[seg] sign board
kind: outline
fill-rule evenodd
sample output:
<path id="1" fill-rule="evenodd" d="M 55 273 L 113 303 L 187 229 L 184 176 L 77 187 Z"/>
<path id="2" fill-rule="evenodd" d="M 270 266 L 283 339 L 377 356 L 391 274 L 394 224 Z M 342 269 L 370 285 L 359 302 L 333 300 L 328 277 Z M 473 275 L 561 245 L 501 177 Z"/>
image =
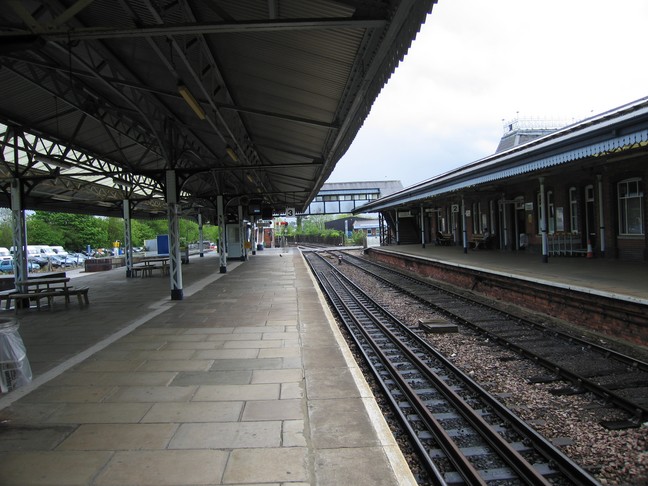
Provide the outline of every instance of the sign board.
<path id="1" fill-rule="evenodd" d="M 288 207 L 287 209 L 286 207 L 286 213 L 285 211 L 286 217 L 294 217 L 295 215 L 295 208 Z"/>
<path id="2" fill-rule="evenodd" d="M 451 209 L 452 213 L 459 213 L 459 204 L 452 204 Z"/>

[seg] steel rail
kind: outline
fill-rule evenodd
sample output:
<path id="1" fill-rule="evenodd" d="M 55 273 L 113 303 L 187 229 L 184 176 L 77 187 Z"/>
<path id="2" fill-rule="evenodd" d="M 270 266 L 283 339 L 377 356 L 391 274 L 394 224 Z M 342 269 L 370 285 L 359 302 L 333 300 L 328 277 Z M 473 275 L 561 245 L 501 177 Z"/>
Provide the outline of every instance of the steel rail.
<path id="1" fill-rule="evenodd" d="M 417 335 L 401 323 L 399 332 L 404 332 L 408 339 L 413 339 L 424 349 L 426 354 L 434 355 L 442 365 L 451 369 L 471 390 L 487 397 L 485 401 L 501 419 L 507 421 L 514 430 L 526 437 L 533 444 L 536 451 L 547 460 L 558 464 L 559 470 L 575 484 L 598 484 L 592 477 L 496 400 Z M 521 476 L 525 478 L 526 484 L 547 484 L 545 478 L 522 457 L 478 414 L 460 397 L 455 392 L 442 392 L 453 404 L 475 429 L 481 430 L 485 427 L 489 431 L 484 438 L 500 457 L 506 458 L 506 463 Z M 448 388 L 447 384 L 422 361 L 418 354 L 413 351 L 388 329 L 383 329 L 383 333 L 406 354 L 420 372 L 424 373 L 437 389 Z M 360 292 L 362 296 L 374 309 L 380 309 L 380 314 L 399 325 L 397 319 L 370 298 L 329 262 L 325 262 L 329 269 L 335 273 L 335 278 L 349 292 Z M 434 417 L 427 412 L 427 407 L 413 390 L 402 379 L 397 369 L 393 368 L 394 381 L 402 382 L 399 386 L 410 399 L 414 407 L 422 414 L 431 415 L 431 423 L 435 422 Z M 362 308 L 365 315 L 369 316 L 374 324 L 383 328 L 382 319 L 371 310 L 357 297 L 352 297 L 355 305 Z M 378 353 L 379 346 L 366 330 L 362 330 L 366 340 L 373 343 L 374 352 Z M 348 304 L 344 303 L 346 313 L 353 314 Z M 453 463 L 458 468 L 457 462 L 462 456 L 454 456 Z M 312 261 L 308 259 L 310 265 L 319 276 L 322 272 L 315 270 Z M 365 328 L 355 318 L 359 329 Z"/>
<path id="2" fill-rule="evenodd" d="M 441 394 L 460 412 L 461 416 L 471 424 L 479 434 L 516 473 L 528 484 L 550 485 L 550 483 L 540 474 L 507 442 L 436 373 L 428 367 L 412 349 L 384 325 L 376 315 L 354 295 L 352 291 L 340 280 L 340 276 L 334 275 L 348 291 L 349 295 L 364 312 L 394 345 L 407 356 L 420 373 L 430 380 Z M 360 329 L 375 349 L 376 353 L 381 355 L 385 361 L 385 366 L 391 369 L 399 386 L 432 430 L 442 439 L 441 443 L 448 446 L 444 450 L 469 483 L 485 484 L 478 472 L 423 402 L 418 394 L 401 375 L 381 349 L 380 345 L 369 335 L 363 325 Z"/>
<path id="3" fill-rule="evenodd" d="M 413 291 L 391 281 L 387 278 L 350 261 L 349 257 L 355 260 L 360 261 L 427 288 L 436 290 L 452 296 L 466 302 L 479 305 L 504 315 L 504 312 L 491 306 L 471 300 L 467 297 L 390 268 L 346 254 L 346 262 L 364 270 L 391 287 L 395 288 L 415 299 L 433 307 L 437 310 L 503 344 L 519 354 L 529 358 L 561 377 L 604 399 L 632 415 L 638 424 L 648 418 L 648 409 L 619 395 L 608 388 L 597 384 L 583 376 L 509 340 L 485 328 L 442 306 L 424 299 Z M 532 327 L 538 331 L 551 333 L 569 342 L 578 343 L 593 349 L 600 354 L 642 371 L 648 371 L 648 364 L 588 341 L 582 340 L 570 335 L 546 328 L 540 325 L 515 316 L 516 321 L 521 322 Z"/>
<path id="4" fill-rule="evenodd" d="M 426 446 L 422 443 L 403 409 L 399 404 L 387 383 L 382 377 L 382 374 L 374 362 L 378 359 L 369 354 L 369 351 L 362 341 L 360 336 L 350 328 L 349 317 L 344 315 L 345 313 L 344 309 L 338 302 L 336 293 L 329 281 L 326 275 L 318 273 L 313 269 L 322 288 L 344 324 L 349 330 L 349 334 L 355 343 L 359 352 L 363 355 L 366 364 L 370 369 L 378 385 L 382 390 L 384 396 L 389 401 L 391 409 L 396 415 L 402 427 L 406 429 L 409 441 L 430 477 L 435 486 L 444 486 L 447 484 L 437 466 L 427 452 Z M 371 350 L 375 356 L 375 350 Z"/>

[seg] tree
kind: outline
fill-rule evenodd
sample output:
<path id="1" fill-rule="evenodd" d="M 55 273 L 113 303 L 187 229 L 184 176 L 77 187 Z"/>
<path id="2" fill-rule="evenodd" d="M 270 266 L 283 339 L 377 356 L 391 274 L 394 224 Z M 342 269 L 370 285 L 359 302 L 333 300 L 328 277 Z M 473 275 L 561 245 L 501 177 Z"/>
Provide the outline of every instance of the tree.
<path id="1" fill-rule="evenodd" d="M 75 251 L 84 250 L 88 244 L 93 248 L 107 246 L 109 242 L 106 219 L 93 216 L 40 211 L 36 211 L 27 217 L 27 238 L 29 244 L 37 244 L 60 245 Z"/>
<path id="2" fill-rule="evenodd" d="M 12 213 L 10 209 L 6 208 L 0 208 L 0 246 L 10 248 L 13 244 L 12 219 Z"/>

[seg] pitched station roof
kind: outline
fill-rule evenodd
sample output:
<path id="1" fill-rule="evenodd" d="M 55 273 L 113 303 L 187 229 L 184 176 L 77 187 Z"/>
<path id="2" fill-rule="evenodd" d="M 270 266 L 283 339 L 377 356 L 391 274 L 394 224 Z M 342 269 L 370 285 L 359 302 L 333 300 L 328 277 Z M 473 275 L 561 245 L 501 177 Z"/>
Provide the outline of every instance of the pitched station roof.
<path id="1" fill-rule="evenodd" d="M 551 174 L 561 170 L 564 165 L 587 158 L 589 165 L 604 164 L 618 156 L 619 161 L 624 159 L 621 153 L 648 154 L 648 96 L 617 108 L 583 120 L 527 142 L 415 184 L 389 196 L 368 203 L 356 212 L 380 211 L 399 207 L 424 203 L 432 198 L 480 186 L 480 191 L 501 191 L 508 181 L 518 178 Z"/>

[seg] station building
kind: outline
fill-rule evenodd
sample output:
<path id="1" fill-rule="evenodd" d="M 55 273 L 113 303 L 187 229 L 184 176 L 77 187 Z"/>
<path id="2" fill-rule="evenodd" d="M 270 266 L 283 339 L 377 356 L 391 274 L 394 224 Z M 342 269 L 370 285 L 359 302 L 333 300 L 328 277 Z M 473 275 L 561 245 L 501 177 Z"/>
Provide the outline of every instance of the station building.
<path id="1" fill-rule="evenodd" d="M 648 172 L 648 98 L 644 98 L 558 129 L 548 129 L 517 120 L 508 124 L 495 154 L 434 177 L 377 200 L 369 202 L 356 212 L 379 212 L 381 216 L 381 245 L 416 244 L 461 245 L 465 252 L 474 247 L 537 253 L 546 261 L 549 256 L 581 256 L 637 261 L 648 261 L 648 244 L 646 233 L 648 206 L 644 193 Z"/>

